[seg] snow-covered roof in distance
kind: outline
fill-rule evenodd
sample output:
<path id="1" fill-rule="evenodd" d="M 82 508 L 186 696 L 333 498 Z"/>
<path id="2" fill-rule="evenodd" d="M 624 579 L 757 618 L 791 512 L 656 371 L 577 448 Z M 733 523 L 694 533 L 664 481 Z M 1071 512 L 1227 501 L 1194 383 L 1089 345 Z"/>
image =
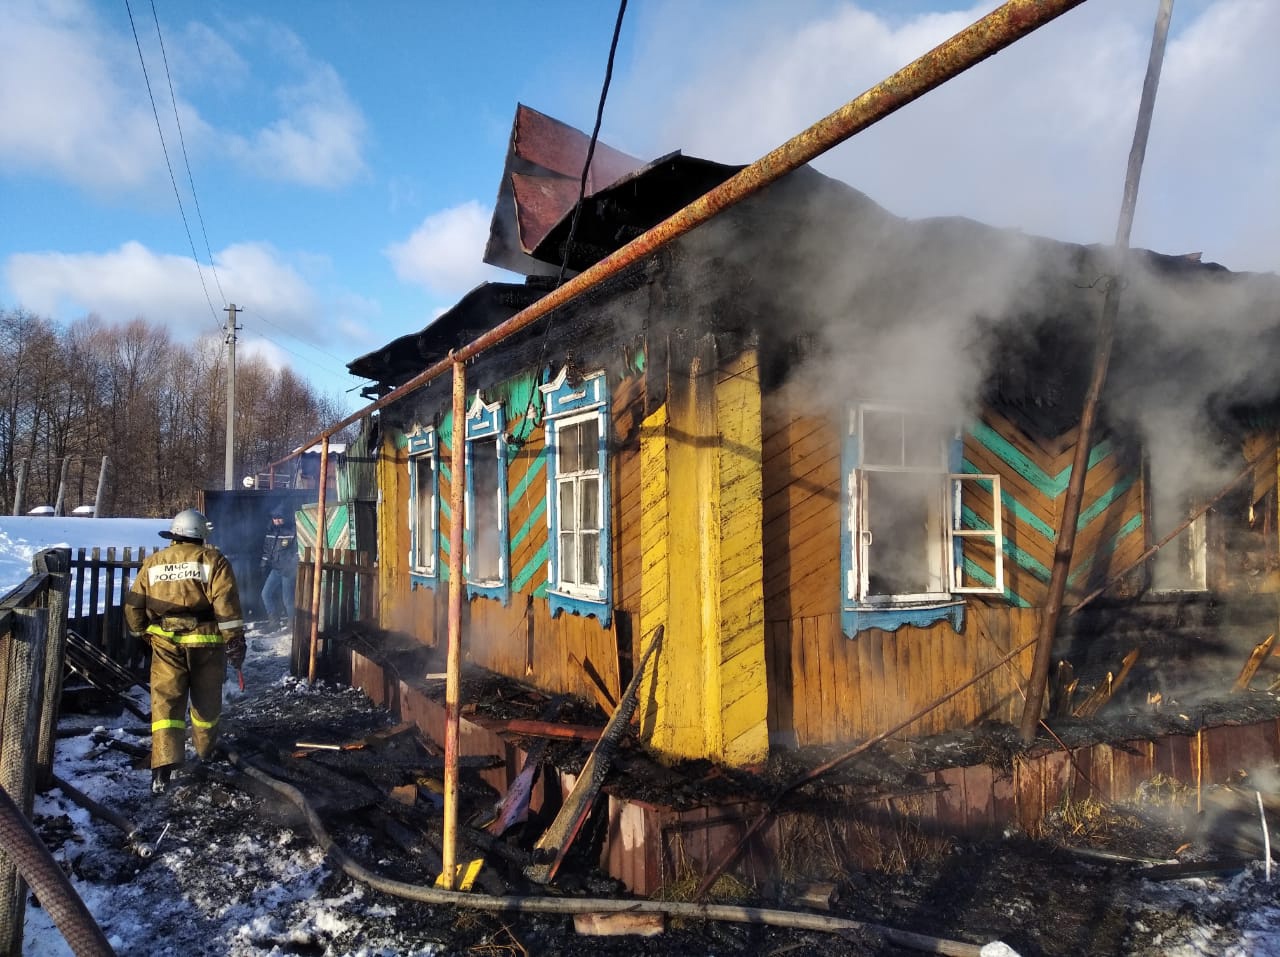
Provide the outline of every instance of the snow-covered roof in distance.
<path id="1" fill-rule="evenodd" d="M 295 453 L 310 454 L 321 454 L 321 443 L 317 443 L 303 450 L 300 447 L 294 450 Z M 329 454 L 337 454 L 345 452 L 347 443 L 329 442 Z"/>

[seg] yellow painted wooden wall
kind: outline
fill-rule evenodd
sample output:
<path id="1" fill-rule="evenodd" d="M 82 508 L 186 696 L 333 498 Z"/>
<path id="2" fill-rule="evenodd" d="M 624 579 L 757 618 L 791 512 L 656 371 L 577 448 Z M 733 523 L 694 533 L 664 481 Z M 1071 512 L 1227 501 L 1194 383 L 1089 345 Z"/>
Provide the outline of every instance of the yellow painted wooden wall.
<path id="1" fill-rule="evenodd" d="M 650 637 L 661 623 L 665 629 L 664 645 L 641 705 L 641 732 L 658 753 L 671 758 L 707 757 L 732 764 L 750 763 L 767 754 L 767 696 L 764 649 L 761 537 L 759 379 L 754 351 L 717 361 L 713 345 L 704 341 L 687 375 L 672 369 L 666 403 L 645 419 L 641 435 L 641 634 Z"/>
<path id="2" fill-rule="evenodd" d="M 426 644 L 434 644 L 434 630 L 430 627 L 434 606 L 434 595 L 427 589 L 411 589 L 409 566 L 410 538 L 408 521 L 409 485 L 407 444 L 402 433 L 388 429 L 384 434 L 376 465 L 380 500 L 377 512 L 379 605 L 379 624 L 382 629 L 413 635 Z"/>
<path id="3" fill-rule="evenodd" d="M 546 548 L 544 431 L 540 422 L 533 426 L 508 464 L 509 526 L 512 537 L 511 568 L 515 583 L 509 605 L 487 598 L 470 599 L 463 607 L 464 656 L 467 661 L 551 692 L 569 692 L 592 700 L 582 664 L 596 673 L 616 700 L 622 685 L 618 637 L 618 614 L 636 616 L 639 609 L 639 426 L 644 400 L 644 376 L 634 374 L 615 385 L 611 401 L 615 451 L 611 458 L 613 544 L 614 622 L 606 629 L 595 619 L 564 613 L 552 619 L 546 597 Z M 424 644 L 443 646 L 446 636 L 448 546 L 451 521 L 448 506 L 452 478 L 447 430 L 441 430 L 438 474 L 440 586 L 411 588 L 409 572 L 409 488 L 406 450 L 402 436 L 387 436 L 377 465 L 382 499 L 379 512 L 381 626 L 411 635 Z M 523 407 L 508 413 L 508 434 L 524 434 Z"/>

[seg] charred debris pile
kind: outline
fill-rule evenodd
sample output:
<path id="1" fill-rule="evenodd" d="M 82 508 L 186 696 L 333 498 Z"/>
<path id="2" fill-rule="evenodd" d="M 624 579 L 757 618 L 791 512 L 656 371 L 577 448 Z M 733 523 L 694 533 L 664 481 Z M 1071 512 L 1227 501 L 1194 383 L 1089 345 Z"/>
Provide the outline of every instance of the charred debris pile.
<path id="1" fill-rule="evenodd" d="M 1154 691 L 1133 650 L 1083 685 L 1064 660 L 1053 673 L 1047 726 L 1053 731 L 1026 749 L 1013 726 L 995 721 L 927 737 L 886 736 L 844 750 L 839 747 L 774 748 L 765 762 L 749 768 L 731 768 L 700 760 L 669 764 L 658 761 L 639 744 L 634 721 L 611 754 L 601 792 L 671 810 L 733 805 L 820 814 L 831 804 L 847 814 L 849 807 L 916 795 L 937 786 L 927 783 L 931 771 L 985 764 L 998 774 L 1007 772 L 1019 757 L 1101 743 L 1118 745 L 1170 735 L 1193 735 L 1203 727 L 1252 724 L 1280 716 L 1280 646 L 1269 636 L 1228 671 L 1206 672 L 1200 685 L 1184 681 L 1177 690 Z M 607 721 L 612 702 L 553 695 L 478 667 L 464 669 L 461 696 L 463 720 L 496 733 L 508 746 L 505 752 L 465 766 L 474 821 L 490 822 L 504 798 L 482 780 L 482 771 L 510 763 L 512 772 L 533 767 L 580 775 Z M 339 643 L 373 658 L 391 675 L 443 706 L 445 692 L 443 652 L 388 633 L 361 628 L 349 630 Z M 544 805 L 521 824 L 519 840 L 533 841 L 559 809 L 559 790 L 544 788 Z M 419 736 L 431 753 L 440 753 L 437 745 Z M 322 764 L 336 759 L 320 754 Z"/>
<path id="2" fill-rule="evenodd" d="M 297 813 L 264 778 L 296 790 L 332 838 L 331 857 L 369 862 L 386 881 L 430 889 L 441 870 L 443 749 L 410 722 L 401 722 L 354 687 L 289 679 L 238 702 L 228 715 L 226 741 L 233 767 L 216 764 L 201 772 L 219 783 L 259 795 L 265 812 L 296 823 Z M 464 719 L 493 733 L 508 746 L 461 759 L 458 859 L 464 866 L 461 883 L 469 894 L 496 900 L 590 903 L 589 897 L 637 901 L 597 866 L 607 818 L 600 803 L 568 842 L 553 881 L 535 879 L 549 858 L 538 846 L 561 813 L 559 786 L 542 786 L 538 803 L 531 778 L 500 793 L 490 782 L 525 768 L 580 774 L 591 758 L 606 722 L 605 702 L 556 697 L 477 668 L 464 674 Z M 846 760 L 832 749 L 776 749 L 767 763 L 751 769 L 728 769 L 700 761 L 664 766 L 646 753 L 630 728 L 612 752 L 601 792 L 672 809 L 734 804 L 769 812 L 793 812 L 789 822 L 847 819 L 863 807 L 868 828 L 885 827 L 900 847 L 908 839 L 924 850 L 950 846 L 945 834 L 908 833 L 882 813 L 889 803 L 935 789 L 926 772 L 948 766 L 983 764 L 1006 770 L 1022 752 L 1015 728 L 994 724 L 930 738 L 880 740 Z M 1133 707 L 1120 695 L 1088 706 L 1057 689 L 1057 706 L 1073 699 L 1075 710 L 1050 719 L 1057 740 L 1040 740 L 1038 748 L 1068 748 L 1102 739 L 1124 742 L 1172 731 L 1190 733 L 1201 723 L 1245 723 L 1280 714 L 1275 695 L 1260 688 L 1274 680 L 1275 665 L 1268 644 L 1251 655 L 1232 688 L 1190 709 L 1168 700 L 1159 707 Z M 1043 831 L 1049 848 L 1107 847 L 1123 866 L 1163 860 L 1167 877 L 1184 876 L 1197 866 L 1221 867 L 1212 849 L 1170 857 L 1188 832 L 1143 833 L 1117 809 L 1109 811 L 1081 803 L 1051 814 Z M 348 630 L 331 651 L 355 646 L 401 680 L 440 702 L 445 690 L 434 650 L 366 630 Z M 849 923 L 837 889 L 858 882 L 857 867 L 876 872 L 875 861 L 844 862 L 843 879 L 824 884 L 834 873 L 740 889 L 740 900 L 776 900 L 833 913 L 826 920 Z M 661 929 L 661 914 L 632 913 L 619 931 L 583 915 L 583 933 L 633 933 Z M 869 904 L 856 913 L 901 924 L 905 917 Z M 1160 782 L 1149 782 L 1151 804 L 1174 800 Z M 700 899 L 700 889 L 668 888 L 678 901 Z M 706 897 L 725 900 L 723 885 L 717 884 Z M 1127 680 L 1117 671 L 1110 683 L 1115 691 Z M 662 902 L 662 907 L 720 907 Z"/>

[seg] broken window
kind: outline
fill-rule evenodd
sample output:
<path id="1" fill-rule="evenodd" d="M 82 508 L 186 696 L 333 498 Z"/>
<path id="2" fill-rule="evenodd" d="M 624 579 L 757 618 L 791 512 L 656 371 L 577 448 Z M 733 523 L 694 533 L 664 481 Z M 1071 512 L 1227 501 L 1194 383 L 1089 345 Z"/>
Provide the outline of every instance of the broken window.
<path id="1" fill-rule="evenodd" d="M 958 475 L 960 441 L 954 425 L 931 413 L 895 405 L 863 403 L 850 410 L 845 455 L 846 471 L 845 534 L 842 538 L 843 603 L 846 634 L 868 627 L 895 629 L 902 624 L 924 625 L 949 616 L 958 628 L 961 605 L 952 596 L 966 593 L 1003 594 L 1003 541 L 1000 523 L 1000 485 L 998 475 Z"/>
<path id="2" fill-rule="evenodd" d="M 435 584 L 437 573 L 438 531 L 438 488 L 436 434 L 434 428 L 418 428 L 408 436 L 410 491 L 410 571 L 412 584 Z"/>
<path id="3" fill-rule="evenodd" d="M 508 556 L 505 422 L 501 403 L 486 405 L 478 394 L 467 415 L 465 431 L 466 457 L 465 551 L 464 568 L 469 594 L 508 599 Z"/>
<path id="4" fill-rule="evenodd" d="M 1151 589 L 1158 592 L 1204 591 L 1207 587 L 1206 568 L 1206 515 L 1200 514 L 1174 538 L 1154 553 L 1151 568 Z M 1166 529 L 1171 530 L 1191 514 L 1190 506 L 1183 500 L 1170 501 L 1168 496 L 1162 497 L 1157 490 L 1151 497 L 1149 529 L 1159 530 Z"/>
<path id="5" fill-rule="evenodd" d="M 609 536 L 609 490 L 607 458 L 608 395 L 604 373 L 596 373 L 575 384 L 568 381 L 567 368 L 552 382 L 544 386 L 549 499 L 547 512 L 550 550 L 548 596 L 553 615 L 563 610 L 597 617 L 606 627 L 610 623 L 611 583 Z"/>

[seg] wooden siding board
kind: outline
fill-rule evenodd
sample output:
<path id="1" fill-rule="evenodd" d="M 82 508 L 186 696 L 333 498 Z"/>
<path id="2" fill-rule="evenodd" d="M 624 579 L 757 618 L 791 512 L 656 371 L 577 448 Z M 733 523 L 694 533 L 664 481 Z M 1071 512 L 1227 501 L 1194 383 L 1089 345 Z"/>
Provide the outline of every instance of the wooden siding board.
<path id="1" fill-rule="evenodd" d="M 792 527 L 814 517 L 827 514 L 830 510 L 839 508 L 840 480 L 837 468 L 826 482 L 803 487 L 796 484 L 789 484 L 765 496 L 763 500 L 763 523 L 767 537 L 776 537 L 785 533 L 785 529 Z"/>
<path id="2" fill-rule="evenodd" d="M 795 690 L 792 698 L 795 703 L 795 726 L 800 746 L 813 743 L 813 735 L 811 725 L 816 727 L 817 716 L 814 712 L 810 681 L 813 676 L 809 660 L 814 656 L 814 650 L 803 639 L 798 621 L 789 624 L 791 656 L 791 672 L 795 680 Z"/>
<path id="3" fill-rule="evenodd" d="M 1010 496 L 1031 512 L 1045 524 L 1057 528 L 1057 512 L 1054 501 L 1023 476 L 1013 470 L 998 456 L 984 446 L 975 442 L 964 445 L 964 455 L 979 472 L 1000 475 L 1003 493 Z"/>
<path id="4" fill-rule="evenodd" d="M 767 652 L 769 699 L 769 728 L 772 740 L 780 742 L 783 746 L 794 745 L 795 733 L 792 692 L 793 682 L 790 665 L 789 626 L 785 623 L 766 623 L 766 648 Z"/>

